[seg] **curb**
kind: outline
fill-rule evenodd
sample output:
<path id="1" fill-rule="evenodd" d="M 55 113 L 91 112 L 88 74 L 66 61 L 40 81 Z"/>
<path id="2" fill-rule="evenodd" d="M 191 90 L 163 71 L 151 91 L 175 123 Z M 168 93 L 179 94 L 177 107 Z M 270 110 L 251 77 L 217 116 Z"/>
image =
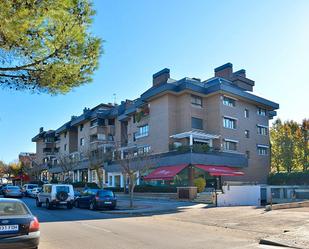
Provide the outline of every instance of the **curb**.
<path id="1" fill-rule="evenodd" d="M 119 214 L 130 215 L 136 215 L 141 216 L 153 214 L 161 214 L 168 213 L 173 211 L 176 212 L 180 210 L 174 209 L 170 209 L 168 210 L 164 210 L 142 211 L 136 211 L 138 212 L 131 210 L 133 211 L 127 210 L 129 211 L 123 210 L 125 211 L 116 211 L 118 210 L 112 211 L 100 211 L 101 213 L 117 215 Z"/>
<path id="2" fill-rule="evenodd" d="M 283 209 L 297 208 L 304 207 L 309 207 L 309 201 L 304 201 L 302 202 L 293 202 L 289 203 L 275 204 L 271 206 L 272 205 L 267 205 L 265 209 L 265 211 L 267 211 Z"/>
<path id="3" fill-rule="evenodd" d="M 260 239 L 259 244 L 273 246 L 277 246 L 289 248 L 300 249 L 304 249 L 301 247 L 297 247 L 281 243 L 266 239 Z"/>

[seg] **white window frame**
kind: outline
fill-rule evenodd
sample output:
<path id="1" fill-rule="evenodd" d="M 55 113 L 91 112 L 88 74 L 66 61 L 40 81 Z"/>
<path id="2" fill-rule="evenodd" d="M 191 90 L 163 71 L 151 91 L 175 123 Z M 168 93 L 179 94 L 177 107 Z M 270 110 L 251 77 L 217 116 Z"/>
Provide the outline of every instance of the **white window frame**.
<path id="1" fill-rule="evenodd" d="M 224 128 L 236 130 L 237 128 L 237 119 L 232 117 L 226 116 L 224 116 L 223 119 L 223 126 Z M 233 121 L 234 123 L 234 125 L 229 125 L 232 123 L 228 122 L 230 123 L 226 123 L 226 119 L 228 121 Z"/>
<path id="2" fill-rule="evenodd" d="M 135 137 L 135 139 L 137 139 L 148 136 L 149 134 L 149 126 L 150 125 L 146 124 L 137 128 L 139 129 L 138 133 Z"/>
<path id="3" fill-rule="evenodd" d="M 267 110 L 266 109 L 261 107 L 257 107 L 257 114 L 260 116 L 266 116 Z"/>
<path id="4" fill-rule="evenodd" d="M 265 145 L 258 144 L 257 147 L 257 154 L 260 156 L 268 156 L 269 154 L 269 146 Z M 264 151 L 262 154 L 261 151 Z M 262 149 L 264 150 L 259 150 Z"/>
<path id="5" fill-rule="evenodd" d="M 191 94 L 191 104 L 192 106 L 202 108 L 203 106 L 203 98 L 197 95 Z M 201 101 L 200 102 L 200 103 L 197 102 Z M 197 101 L 198 100 L 200 101 Z"/>
<path id="6" fill-rule="evenodd" d="M 250 114 L 248 113 L 250 113 L 249 110 L 250 109 L 245 109 L 244 112 L 244 116 L 245 118 L 249 118 Z"/>
<path id="7" fill-rule="evenodd" d="M 258 124 L 257 127 L 257 134 L 259 135 L 268 136 L 268 126 Z"/>
<path id="8" fill-rule="evenodd" d="M 233 151 L 233 152 L 237 151 L 238 147 L 238 142 L 240 141 L 229 139 L 224 139 L 223 143 L 223 147 L 224 151 Z M 226 147 L 225 145 L 229 143 L 231 143 L 235 144 L 235 150 L 231 149 Z"/>
<path id="9" fill-rule="evenodd" d="M 235 107 L 236 105 L 236 101 L 238 100 L 234 98 L 229 96 L 223 95 L 222 100 L 223 105 L 231 107 Z M 231 102 L 228 101 L 231 100 Z"/>

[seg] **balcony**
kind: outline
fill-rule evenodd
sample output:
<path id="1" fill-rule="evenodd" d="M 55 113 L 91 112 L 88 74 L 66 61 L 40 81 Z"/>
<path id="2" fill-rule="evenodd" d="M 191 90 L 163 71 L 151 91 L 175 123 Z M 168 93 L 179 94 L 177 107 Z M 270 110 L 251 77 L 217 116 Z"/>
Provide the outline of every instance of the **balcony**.
<path id="1" fill-rule="evenodd" d="M 90 128 L 90 135 L 103 134 L 108 134 L 115 135 L 115 126 L 113 125 L 109 125 L 105 126 L 101 125 L 95 125 L 91 127 Z"/>

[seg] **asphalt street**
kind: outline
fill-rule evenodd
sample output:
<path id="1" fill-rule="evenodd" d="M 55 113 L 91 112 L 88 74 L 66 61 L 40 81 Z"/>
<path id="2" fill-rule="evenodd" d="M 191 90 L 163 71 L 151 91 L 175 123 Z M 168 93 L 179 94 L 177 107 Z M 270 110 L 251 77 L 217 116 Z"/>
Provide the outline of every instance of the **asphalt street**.
<path id="1" fill-rule="evenodd" d="M 178 214 L 173 213 L 158 215 L 138 217 L 110 214 L 105 214 L 98 211 L 93 211 L 75 208 L 71 210 L 64 208 L 48 210 L 44 207 L 36 208 L 34 199 L 27 198 L 23 198 L 23 200 L 38 218 L 41 225 L 41 234 L 40 249 L 99 249 L 103 248 L 118 249 L 151 249 L 166 248 L 171 249 L 175 248 L 179 249 L 186 248 L 208 248 L 212 249 L 221 248 L 271 248 L 273 247 L 261 246 L 250 232 L 243 232 L 235 231 L 219 227 L 205 225 L 176 219 Z M 186 211 L 190 216 L 190 211 Z"/>

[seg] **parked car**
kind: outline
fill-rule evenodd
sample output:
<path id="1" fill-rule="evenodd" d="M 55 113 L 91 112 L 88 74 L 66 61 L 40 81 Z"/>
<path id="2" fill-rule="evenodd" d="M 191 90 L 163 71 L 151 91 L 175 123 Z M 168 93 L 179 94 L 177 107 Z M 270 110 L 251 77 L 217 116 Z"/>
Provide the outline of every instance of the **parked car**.
<path id="1" fill-rule="evenodd" d="M 39 228 L 39 223 L 36 217 L 34 217 L 29 209 L 22 201 L 15 199 L 8 199 L 0 198 L 0 248 L 21 249 L 19 248 L 28 249 L 33 249 L 38 248 L 40 235 Z"/>
<path id="2" fill-rule="evenodd" d="M 81 196 L 81 192 L 77 190 L 74 190 L 74 200 L 77 198 Z"/>
<path id="3" fill-rule="evenodd" d="M 30 194 L 30 197 L 35 198 L 36 198 L 38 193 L 42 191 L 42 188 L 40 187 L 35 187 L 37 188 L 33 188 Z"/>
<path id="4" fill-rule="evenodd" d="M 3 195 L 3 189 L 7 186 L 12 186 L 12 184 L 4 184 L 0 186 L 0 195 Z"/>
<path id="5" fill-rule="evenodd" d="M 38 184 L 26 184 L 24 185 L 23 186 L 23 191 L 25 196 L 31 196 L 31 193 L 33 189 L 38 187 Z"/>
<path id="6" fill-rule="evenodd" d="M 60 206 L 65 206 L 69 209 L 73 209 L 74 199 L 74 193 L 73 186 L 68 184 L 44 184 L 42 188 L 42 192 L 38 192 L 36 199 L 36 205 L 37 207 L 41 207 L 43 203 L 45 204 L 47 209 L 52 209 L 53 207 Z"/>
<path id="7" fill-rule="evenodd" d="M 21 188 L 18 186 L 6 185 L 8 186 L 5 186 L 2 190 L 4 198 L 5 197 L 10 197 L 21 198 L 23 197 L 23 193 Z"/>
<path id="8" fill-rule="evenodd" d="M 85 190 L 84 190 L 80 197 L 76 198 L 75 202 L 75 206 L 81 208 L 88 208 L 91 210 L 101 209 L 104 208 L 115 209 L 115 208 L 117 204 L 117 200 L 115 196 L 113 191 L 109 190 L 95 189 L 87 189 Z"/>

